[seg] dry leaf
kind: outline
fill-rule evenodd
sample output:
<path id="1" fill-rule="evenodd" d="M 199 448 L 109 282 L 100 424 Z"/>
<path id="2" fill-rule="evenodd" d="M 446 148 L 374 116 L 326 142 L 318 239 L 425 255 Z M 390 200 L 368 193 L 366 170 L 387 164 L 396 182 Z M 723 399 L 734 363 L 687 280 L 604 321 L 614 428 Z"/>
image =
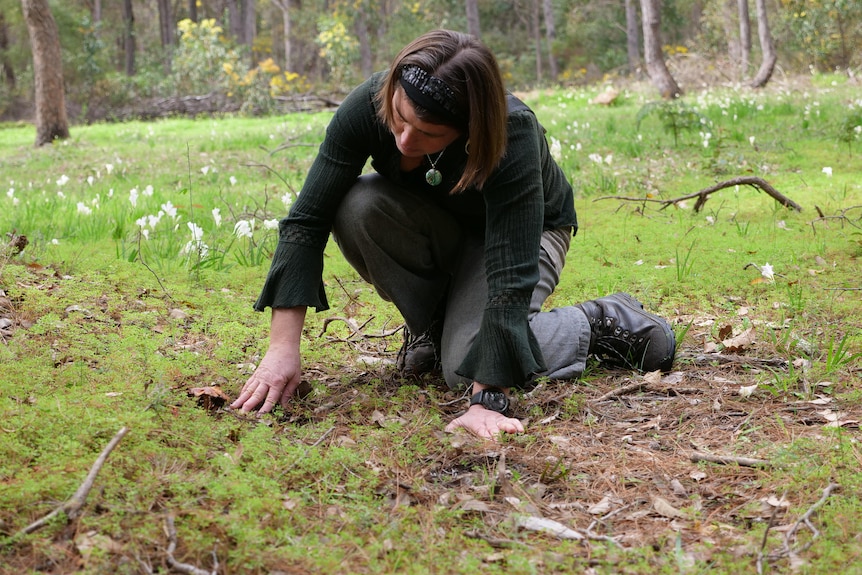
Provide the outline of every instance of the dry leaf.
<path id="1" fill-rule="evenodd" d="M 689 477 L 695 481 L 700 481 L 706 478 L 707 474 L 704 472 L 697 470 L 690 472 Z"/>
<path id="2" fill-rule="evenodd" d="M 722 343 L 726 350 L 733 352 L 739 352 L 752 345 L 755 341 L 754 327 L 750 327 L 739 335 L 728 339 L 723 339 Z"/>
<path id="3" fill-rule="evenodd" d="M 738 394 L 742 397 L 750 397 L 757 388 L 759 384 L 755 384 L 750 386 L 743 386 L 738 389 Z"/>
<path id="4" fill-rule="evenodd" d="M 606 496 L 595 504 L 590 506 L 587 510 L 587 512 L 593 515 L 603 515 L 607 513 L 611 508 L 613 503 L 610 497 Z"/>
<path id="5" fill-rule="evenodd" d="M 662 516 L 668 518 L 686 518 L 686 515 L 681 511 L 675 508 L 675 507 L 662 497 L 656 496 L 653 501 L 653 509 Z"/>
<path id="6" fill-rule="evenodd" d="M 214 385 L 212 386 L 198 387 L 189 389 L 187 394 L 191 397 L 196 397 L 198 401 L 198 405 L 208 410 L 215 410 L 220 408 L 231 399 L 223 392 L 219 386 Z"/>

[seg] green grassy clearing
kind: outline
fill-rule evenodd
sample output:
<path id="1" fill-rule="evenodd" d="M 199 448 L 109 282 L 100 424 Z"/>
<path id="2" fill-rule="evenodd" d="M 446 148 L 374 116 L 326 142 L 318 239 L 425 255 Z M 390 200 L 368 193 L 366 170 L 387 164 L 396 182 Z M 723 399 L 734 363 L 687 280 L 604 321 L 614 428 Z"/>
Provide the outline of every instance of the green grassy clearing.
<path id="1" fill-rule="evenodd" d="M 726 90 L 692 95 L 665 114 L 698 118 L 675 134 L 665 127 L 642 86 L 629 87 L 610 108 L 589 104 L 596 91 L 560 91 L 524 95 L 560 146 L 561 163 L 579 190 L 577 202 L 582 228 L 572 245 L 564 279 L 551 301 L 559 306 L 625 289 L 673 320 L 681 341 L 676 379 L 649 385 L 625 401 L 594 402 L 599 396 L 641 377 L 592 368 L 579 384 L 546 382 L 517 406 L 528 433 L 493 446 L 440 431 L 462 404 L 433 381 L 402 382 L 389 364 L 400 344 L 400 335 L 373 337 L 400 324 L 400 317 L 351 271 L 332 244 L 326 254 L 331 311 L 310 315 L 305 334 L 305 376 L 314 390 L 290 410 L 259 420 L 201 408 L 188 390 L 215 384 L 234 396 L 266 346 L 268 315 L 251 312 L 276 236 L 265 222 L 282 216 L 314 154 L 329 114 L 257 119 L 226 118 L 75 127 L 70 141 L 36 150 L 31 126 L 0 126 L 0 232 L 26 235 L 30 243 L 21 255 L 8 246 L 0 254 L 0 321 L 4 320 L 0 353 L 0 572 L 167 573 L 166 515 L 176 517 L 176 559 L 209 570 L 217 556 L 223 573 L 551 573 L 721 573 L 790 571 L 784 545 L 798 555 L 801 573 L 852 572 L 862 549 L 858 429 L 860 396 L 862 208 L 862 138 L 843 140 L 845 122 L 862 108 L 857 85 L 836 85 L 816 77 L 758 92 Z M 63 517 L 27 536 L 13 535 L 73 495 L 101 450 L 122 426 L 130 429 L 101 469 L 81 516 L 68 523 Z M 703 208 L 611 199 L 607 195 L 669 200 L 743 174 L 762 177 L 804 209 L 795 213 L 752 187 L 730 188 L 712 194 Z M 568 542 L 514 525 L 517 515 L 543 515 L 594 538 Z M 746 360 L 734 366 L 698 359 L 706 347 L 751 329 L 754 339 L 735 352 Z M 767 468 L 690 462 L 692 448 L 771 461 Z M 791 526 L 814 506 L 831 482 L 839 485 L 810 516 L 817 535 L 804 525 L 788 538 Z M 239 221 L 255 222 L 251 238 L 234 233 Z M 199 226 L 206 255 L 195 242 L 189 223 Z M 766 263 L 774 269 L 774 282 L 760 274 Z M 359 335 L 335 317 L 364 326 Z M 656 504 L 657 496 L 670 503 L 676 514 Z M 737 390 L 758 385 L 749 397 Z"/>

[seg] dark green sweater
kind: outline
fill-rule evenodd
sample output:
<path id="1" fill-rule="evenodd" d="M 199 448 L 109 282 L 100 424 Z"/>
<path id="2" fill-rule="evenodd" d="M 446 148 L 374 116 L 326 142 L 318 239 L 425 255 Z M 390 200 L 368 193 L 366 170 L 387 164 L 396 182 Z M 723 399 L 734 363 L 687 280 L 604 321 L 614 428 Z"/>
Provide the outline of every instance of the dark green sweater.
<path id="1" fill-rule="evenodd" d="M 478 337 L 457 372 L 466 378 L 497 387 L 521 386 L 544 368 L 542 356 L 527 319 L 531 294 L 538 280 L 538 259 L 542 231 L 566 227 L 577 230 L 572 188 L 550 154 L 543 129 L 532 112 L 524 106 L 509 113 L 507 149 L 505 157 L 480 191 L 471 188 L 458 195 L 448 195 L 462 173 L 467 160 L 463 141 L 451 144 L 436 165 L 445 177 L 442 184 L 433 188 L 424 182 L 425 166 L 406 174 L 400 171 L 400 154 L 391 131 L 378 119 L 374 97 L 384 77 L 379 72 L 354 90 L 336 111 L 299 195 L 288 215 L 280 223 L 280 238 L 270 270 L 255 309 L 311 306 L 320 311 L 328 309 L 323 280 L 323 254 L 338 206 L 364 168 L 369 156 L 374 170 L 394 182 L 427 194 L 464 224 L 466 229 L 484 233 L 488 299 Z"/>

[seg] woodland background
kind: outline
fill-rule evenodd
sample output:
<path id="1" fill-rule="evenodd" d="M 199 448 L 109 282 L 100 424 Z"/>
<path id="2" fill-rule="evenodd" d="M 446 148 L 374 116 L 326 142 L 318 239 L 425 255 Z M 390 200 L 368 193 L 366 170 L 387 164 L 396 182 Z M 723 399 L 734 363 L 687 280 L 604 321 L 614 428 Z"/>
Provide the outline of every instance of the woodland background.
<path id="1" fill-rule="evenodd" d="M 837 71 L 856 76 L 862 63 L 862 0 L 716 0 L 417 0 L 409 3 L 390 0 L 138 0 L 48 0 L 60 39 L 65 105 L 72 123 L 219 112 L 238 112 L 256 115 L 306 109 L 337 103 L 352 86 L 373 71 L 384 68 L 401 46 L 426 30 L 440 26 L 478 34 L 495 52 L 511 89 L 579 84 L 644 74 L 641 11 L 646 4 L 659 9 L 661 50 L 674 74 L 688 66 L 698 71 L 697 83 L 746 83 L 761 61 L 756 4 L 764 6 L 777 57 L 777 74 Z M 33 58 L 23 11 L 33 0 L 0 0 L 0 120 L 30 120 L 34 114 L 34 83 Z M 684 76 L 677 78 L 682 89 L 701 88 Z"/>

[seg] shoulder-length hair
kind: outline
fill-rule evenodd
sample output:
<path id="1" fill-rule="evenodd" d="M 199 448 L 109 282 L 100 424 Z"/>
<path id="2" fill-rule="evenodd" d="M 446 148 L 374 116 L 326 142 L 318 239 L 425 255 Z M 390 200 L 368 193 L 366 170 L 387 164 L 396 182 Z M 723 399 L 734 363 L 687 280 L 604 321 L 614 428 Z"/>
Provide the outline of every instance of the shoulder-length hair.
<path id="1" fill-rule="evenodd" d="M 377 95 L 379 117 L 388 126 L 393 126 L 395 114 L 392 102 L 395 91 L 399 89 L 402 70 L 405 66 L 414 65 L 443 81 L 454 93 L 466 125 L 455 125 L 437 116 L 433 116 L 420 106 L 415 106 L 418 118 L 429 123 L 452 125 L 462 131 L 467 138 L 468 157 L 464 173 L 451 193 L 458 193 L 470 187 L 481 189 L 504 155 L 507 143 L 507 112 L 506 95 L 500 71 L 496 59 L 489 49 L 473 36 L 448 30 L 433 30 L 421 36 L 403 48 L 395 58 Z"/>

